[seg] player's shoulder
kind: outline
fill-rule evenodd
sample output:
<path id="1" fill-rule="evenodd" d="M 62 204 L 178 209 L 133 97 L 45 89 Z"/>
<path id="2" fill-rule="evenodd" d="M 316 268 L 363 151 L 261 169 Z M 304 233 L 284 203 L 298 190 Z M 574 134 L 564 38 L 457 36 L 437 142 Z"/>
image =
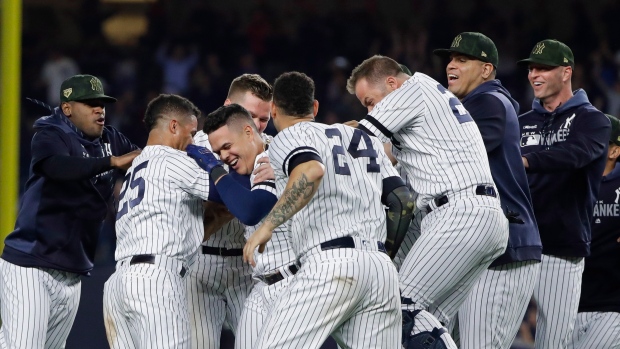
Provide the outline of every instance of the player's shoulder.
<path id="1" fill-rule="evenodd" d="M 210 150 L 212 150 L 211 146 L 208 139 L 208 135 L 201 130 L 195 134 L 193 138 L 194 140 L 194 144 L 200 146 L 208 148 Z"/>

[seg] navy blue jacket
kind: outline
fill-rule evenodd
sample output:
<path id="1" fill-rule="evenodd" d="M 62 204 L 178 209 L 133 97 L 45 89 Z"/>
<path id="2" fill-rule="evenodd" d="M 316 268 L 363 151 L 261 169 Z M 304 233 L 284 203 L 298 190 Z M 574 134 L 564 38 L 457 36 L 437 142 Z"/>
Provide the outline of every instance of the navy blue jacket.
<path id="1" fill-rule="evenodd" d="M 43 267 L 87 275 L 92 269 L 98 235 L 108 210 L 108 203 L 112 195 L 116 171 L 110 167 L 94 177 L 71 181 L 54 180 L 45 176 L 39 167 L 42 161 L 54 155 L 98 158 L 122 155 L 138 148 L 114 128 L 106 126 L 100 139 L 90 140 L 82 136 L 80 131 L 56 107 L 54 114 L 38 119 L 34 125 L 36 133 L 31 142 L 32 154 L 29 178 L 22 198 L 14 231 L 7 236 L 4 250 L 1 257 L 11 263 L 25 267 Z"/>
<path id="2" fill-rule="evenodd" d="M 495 260 L 490 267 L 516 262 L 532 260 L 541 261 L 542 246 L 531 202 L 531 198 L 526 173 L 522 162 L 519 144 L 520 139 L 518 117 L 519 105 L 502 85 L 499 80 L 491 80 L 480 85 L 472 91 L 461 102 L 469 112 L 480 130 L 487 152 L 492 176 L 499 192 L 502 209 L 509 219 L 509 240 L 506 252 Z"/>
<path id="3" fill-rule="evenodd" d="M 620 244 L 617 240 L 620 236 L 620 163 L 617 163 L 613 171 L 602 179 L 598 201 L 595 206 L 593 215 L 591 256 L 585 258 L 585 264 L 582 281 L 582 289 L 578 312 L 620 312 Z"/>
<path id="4" fill-rule="evenodd" d="M 610 131 L 610 121 L 604 114 L 591 105 L 585 92 L 580 89 L 575 92 L 572 98 L 551 113 L 542 107 L 538 99 L 534 100 L 531 111 L 519 116 L 521 132 L 521 151 L 530 164 L 527 172 L 534 209 L 543 245 L 543 254 L 559 256 L 584 257 L 590 255 L 591 225 L 594 204 L 598 195 L 600 183 L 606 160 Z"/>

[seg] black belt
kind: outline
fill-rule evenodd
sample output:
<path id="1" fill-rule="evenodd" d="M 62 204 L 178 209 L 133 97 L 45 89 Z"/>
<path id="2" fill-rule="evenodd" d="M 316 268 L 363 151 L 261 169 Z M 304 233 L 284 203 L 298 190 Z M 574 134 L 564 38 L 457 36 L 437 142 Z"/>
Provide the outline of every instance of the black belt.
<path id="1" fill-rule="evenodd" d="M 216 255 L 223 256 L 242 256 L 243 254 L 243 249 L 231 249 L 214 247 L 206 246 L 202 246 L 202 254 Z"/>
<path id="2" fill-rule="evenodd" d="M 270 285 L 274 284 L 285 279 L 288 276 L 284 276 L 280 271 L 281 270 L 276 270 L 276 271 L 266 274 L 259 276 L 258 278 L 267 284 Z M 286 267 L 292 274 L 293 275 L 297 273 L 299 269 L 297 265 L 293 264 L 292 264 Z"/>
<path id="3" fill-rule="evenodd" d="M 496 189 L 492 186 L 484 185 L 480 185 L 476 187 L 475 194 L 484 196 L 497 197 Z M 448 197 L 445 195 L 441 196 L 432 200 L 435 204 L 437 208 L 438 208 L 448 203 L 449 201 Z M 429 207 L 427 207 L 427 213 L 429 213 L 433 210 Z"/>
<path id="4" fill-rule="evenodd" d="M 341 248 L 355 248 L 355 242 L 353 238 L 349 236 L 337 238 L 320 244 L 322 250 L 327 250 Z M 378 250 L 382 252 L 387 253 L 384 243 L 377 240 Z"/>
<path id="5" fill-rule="evenodd" d="M 155 264 L 155 258 L 157 258 L 153 255 L 135 255 L 131 257 L 129 265 L 140 264 Z M 184 266 L 181 268 L 180 275 L 182 277 L 184 277 L 187 271 L 187 270 Z"/>

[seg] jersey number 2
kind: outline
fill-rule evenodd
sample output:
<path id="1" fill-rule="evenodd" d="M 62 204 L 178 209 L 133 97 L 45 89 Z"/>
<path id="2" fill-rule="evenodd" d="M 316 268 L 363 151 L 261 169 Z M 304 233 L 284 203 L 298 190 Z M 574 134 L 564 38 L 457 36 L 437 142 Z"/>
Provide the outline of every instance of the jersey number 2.
<path id="1" fill-rule="evenodd" d="M 138 205 L 142 200 L 144 195 L 145 187 L 145 182 L 143 178 L 139 176 L 139 172 L 144 169 L 148 166 L 148 160 L 139 165 L 134 168 L 133 173 L 129 172 L 125 175 L 122 188 L 120 194 L 119 199 L 119 203 L 124 201 L 125 195 L 129 186 L 132 189 L 138 187 L 138 194 L 136 198 L 129 200 L 125 201 L 120 209 L 117 214 L 116 218 L 117 220 L 128 212 L 129 209 L 134 207 Z"/>
<path id="2" fill-rule="evenodd" d="M 367 166 L 367 172 L 372 173 L 376 173 L 380 172 L 380 166 L 377 162 L 377 152 L 373 147 L 371 138 L 364 132 L 358 129 L 356 129 L 349 145 L 347 151 L 353 158 L 366 157 L 370 160 Z M 336 174 L 343 175 L 351 175 L 348 164 L 344 161 L 342 166 L 339 164 L 338 155 L 345 156 L 345 148 L 340 144 L 335 144 L 332 149 L 332 155 Z M 339 129 L 334 128 L 332 129 L 326 129 L 325 133 L 328 138 L 338 137 L 342 143 L 342 135 Z M 365 149 L 359 149 L 359 143 L 363 138 L 365 145 Z"/>
<path id="3" fill-rule="evenodd" d="M 447 100 L 452 111 L 455 116 L 460 124 L 467 122 L 474 121 L 469 113 L 456 97 L 451 94 L 445 93 L 448 91 L 445 87 L 440 84 L 437 85 L 438 90 L 442 93 L 442 97 Z"/>

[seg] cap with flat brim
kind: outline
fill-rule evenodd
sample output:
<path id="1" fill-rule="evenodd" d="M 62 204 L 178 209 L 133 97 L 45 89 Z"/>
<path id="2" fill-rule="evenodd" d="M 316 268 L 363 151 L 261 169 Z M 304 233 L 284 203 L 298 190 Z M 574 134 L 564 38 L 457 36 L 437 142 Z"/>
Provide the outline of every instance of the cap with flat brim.
<path id="1" fill-rule="evenodd" d="M 552 67 L 565 66 L 569 66 L 574 67 L 574 57 L 572 52 L 568 46 L 558 40 L 548 39 L 538 42 L 532 50 L 529 58 L 518 61 L 517 64 L 521 66 L 526 66 L 532 64 L 538 64 Z"/>
<path id="2" fill-rule="evenodd" d="M 118 101 L 114 98 L 105 94 L 104 95 L 103 85 L 100 79 L 91 75 L 81 74 L 70 77 L 61 83 L 60 100 L 62 102 L 94 100 L 99 100 L 105 103 L 112 103 Z"/>
<path id="3" fill-rule="evenodd" d="M 492 40 L 483 34 L 476 32 L 463 32 L 455 37 L 449 49 L 437 49 L 433 51 L 434 54 L 443 58 L 449 58 L 450 55 L 454 53 L 462 54 L 484 62 L 493 64 L 496 68 L 498 65 L 498 52 L 496 47 Z"/>

